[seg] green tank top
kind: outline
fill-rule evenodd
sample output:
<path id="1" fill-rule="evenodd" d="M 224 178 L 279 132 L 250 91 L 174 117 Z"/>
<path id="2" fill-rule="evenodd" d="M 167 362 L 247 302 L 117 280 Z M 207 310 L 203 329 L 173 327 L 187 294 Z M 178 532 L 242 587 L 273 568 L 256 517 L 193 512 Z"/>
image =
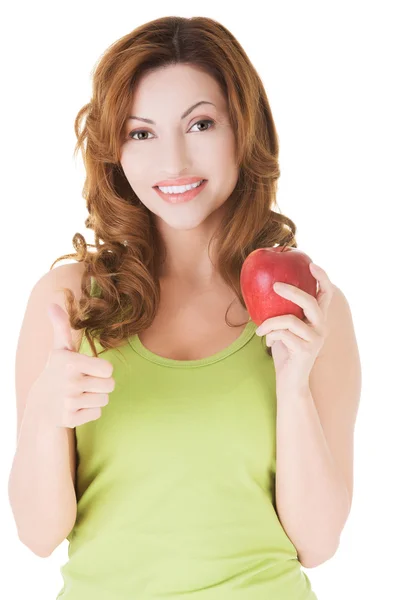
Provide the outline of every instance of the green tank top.
<path id="1" fill-rule="evenodd" d="M 292 544 L 277 516 L 275 500 L 276 448 L 276 400 L 274 363 L 265 350 L 265 339 L 255 335 L 256 325 L 250 320 L 239 337 L 226 348 L 207 358 L 183 361 L 158 356 L 147 349 L 136 334 L 119 348 L 105 351 L 101 357 L 113 363 L 115 387 L 99 419 L 76 427 L 77 451 L 77 519 L 69 536 L 68 561 L 60 568 L 64 584 L 56 599 L 66 600 L 228 600 L 317 600 Z M 93 356 L 87 340 L 84 336 L 78 352 Z M 95 339 L 97 351 L 103 349 Z M 92 277 L 92 294 L 96 284 Z"/>

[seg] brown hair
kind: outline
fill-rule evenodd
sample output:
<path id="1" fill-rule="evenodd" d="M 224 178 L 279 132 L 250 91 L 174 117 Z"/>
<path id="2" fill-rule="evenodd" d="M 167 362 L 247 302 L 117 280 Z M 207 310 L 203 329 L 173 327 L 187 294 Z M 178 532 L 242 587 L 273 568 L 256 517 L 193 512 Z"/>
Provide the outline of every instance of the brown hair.
<path id="1" fill-rule="evenodd" d="M 63 288 L 72 329 L 83 330 L 95 357 L 108 349 L 120 347 L 130 337 L 149 327 L 157 313 L 160 299 L 159 266 L 165 258 L 165 249 L 154 223 L 153 214 L 141 203 L 128 182 L 120 164 L 120 151 L 124 135 L 124 125 L 130 107 L 133 91 L 140 77 L 151 70 L 180 63 L 196 66 L 214 77 L 227 99 L 230 120 L 236 134 L 237 163 L 240 167 L 237 185 L 228 200 L 227 215 L 214 235 L 216 242 L 217 270 L 246 309 L 240 286 L 240 273 L 243 262 L 250 252 L 261 247 L 285 246 L 298 247 L 295 239 L 296 227 L 292 220 L 276 211 L 277 181 L 280 175 L 278 160 L 278 137 L 266 93 L 260 78 L 240 44 L 224 26 L 208 17 L 180 17 L 170 16 L 157 19 L 142 25 L 113 43 L 100 58 L 93 76 L 93 93 L 91 101 L 80 109 L 75 120 L 76 144 L 74 154 L 81 149 L 86 175 L 83 192 L 89 216 L 85 221 L 86 227 L 94 230 L 95 244 L 88 244 L 80 233 L 75 233 L 72 242 L 77 253 L 60 256 L 51 266 L 50 270 L 60 260 L 71 258 L 86 264 L 81 283 L 82 296 L 78 304 L 70 288 Z M 100 291 L 97 295 L 90 295 L 93 278 Z M 103 350 L 98 354 L 92 339 L 97 338 Z M 87 247 L 96 247 L 96 252 L 89 252 Z"/>

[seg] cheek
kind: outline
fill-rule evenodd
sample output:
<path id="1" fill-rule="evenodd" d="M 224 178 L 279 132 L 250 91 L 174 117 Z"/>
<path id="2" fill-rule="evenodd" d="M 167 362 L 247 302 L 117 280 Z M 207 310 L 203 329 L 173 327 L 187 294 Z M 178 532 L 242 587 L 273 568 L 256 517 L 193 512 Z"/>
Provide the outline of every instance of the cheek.
<path id="1" fill-rule="evenodd" d="M 233 133 L 228 129 L 224 134 L 224 135 L 215 140 L 215 144 L 212 144 L 207 155 L 207 164 L 208 172 L 225 181 L 230 186 L 232 182 L 232 178 L 236 180 L 239 173 L 239 170 L 236 165 L 236 145 Z"/>
<path id="2" fill-rule="evenodd" d="M 126 178 L 135 191 L 147 187 L 143 176 L 148 170 L 145 165 L 143 159 L 139 156 L 134 156 L 128 151 L 124 151 L 121 156 L 120 160 L 122 169 Z"/>

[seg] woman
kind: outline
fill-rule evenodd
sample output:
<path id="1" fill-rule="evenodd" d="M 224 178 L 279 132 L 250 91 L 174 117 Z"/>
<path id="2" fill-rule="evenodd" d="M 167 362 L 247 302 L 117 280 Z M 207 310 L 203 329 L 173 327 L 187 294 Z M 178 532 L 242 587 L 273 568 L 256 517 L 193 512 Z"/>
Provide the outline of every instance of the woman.
<path id="1" fill-rule="evenodd" d="M 78 304 L 66 289 L 71 329 L 85 332 L 78 352 L 102 357 L 112 364 L 115 387 L 99 419 L 76 426 L 77 471 L 76 476 L 77 518 L 69 539 L 69 562 L 63 566 L 64 588 L 57 597 L 66 600 L 126 600 L 168 597 L 173 599 L 316 600 L 309 579 L 300 566 L 313 567 L 332 556 L 349 511 L 350 494 L 344 470 L 332 466 L 329 451 L 307 383 L 327 338 L 328 326 L 338 317 L 341 295 L 322 269 L 310 267 L 320 286 L 318 301 L 290 286 L 280 292 L 303 306 L 308 322 L 281 319 L 262 324 L 273 354 L 256 335 L 240 290 L 239 275 L 244 260 L 256 247 L 296 246 L 294 222 L 274 210 L 279 173 L 277 133 L 263 84 L 240 44 L 226 28 L 209 18 L 166 17 L 144 24 L 114 43 L 101 58 L 94 73 L 92 98 L 76 118 L 77 146 L 83 153 L 87 177 L 84 192 L 90 216 L 85 224 L 94 230 L 96 251 L 90 254 L 82 236 L 74 236 L 80 246 L 74 256 L 83 267 L 82 298 Z M 225 320 L 230 306 L 233 312 L 231 324 Z"/>

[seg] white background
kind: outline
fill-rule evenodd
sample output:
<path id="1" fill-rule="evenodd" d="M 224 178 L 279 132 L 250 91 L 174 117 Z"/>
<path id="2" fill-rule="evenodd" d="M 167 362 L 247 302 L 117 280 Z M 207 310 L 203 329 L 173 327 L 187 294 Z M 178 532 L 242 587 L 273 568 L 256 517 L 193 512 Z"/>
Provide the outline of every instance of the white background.
<path id="1" fill-rule="evenodd" d="M 16 405 L 14 381 L 14 361 L 19 332 L 30 291 L 58 255 L 73 252 L 72 237 L 78 230 L 93 244 L 92 230 L 85 230 L 86 208 L 81 193 L 84 177 L 81 156 L 73 160 L 75 137 L 72 124 L 79 109 L 91 99 L 90 73 L 102 52 L 115 40 L 149 20 L 168 15 L 212 17 L 226 26 L 241 43 L 264 82 L 279 135 L 281 175 L 278 193 L 279 209 L 296 222 L 298 246 L 327 271 L 331 280 L 345 293 L 351 307 L 362 363 L 363 387 L 355 434 L 354 491 L 352 510 L 335 557 L 318 568 L 306 570 L 319 600 L 353 600 L 357 598 L 394 598 L 399 589 L 399 494 L 399 362 L 399 157 L 399 20 L 395 18 L 396 2 L 316 1 L 223 3 L 219 2 L 85 2 L 17 2 L 2 10 L 1 37 L 1 112 L 2 260 L 3 268 L 1 302 L 3 341 L 1 364 L 2 387 L 1 492 L 2 571 L 0 595 L 8 600 L 54 600 L 63 585 L 59 567 L 67 561 L 67 540 L 46 559 L 39 558 L 19 541 L 7 494 L 7 483 L 16 444 Z"/>

